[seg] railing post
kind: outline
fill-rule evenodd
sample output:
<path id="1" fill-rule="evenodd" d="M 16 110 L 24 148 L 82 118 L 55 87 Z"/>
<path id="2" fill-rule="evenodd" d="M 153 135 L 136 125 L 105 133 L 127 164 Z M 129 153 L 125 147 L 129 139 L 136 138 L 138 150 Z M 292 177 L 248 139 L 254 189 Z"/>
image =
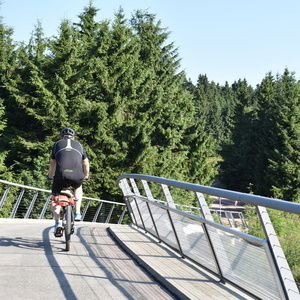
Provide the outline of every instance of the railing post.
<path id="1" fill-rule="evenodd" d="M 22 188 L 18 197 L 15 204 L 10 216 L 10 218 L 15 218 L 15 216 L 19 206 L 24 194 L 25 190 L 26 189 Z"/>
<path id="2" fill-rule="evenodd" d="M 143 187 L 145 191 L 146 195 L 148 199 L 154 201 L 154 197 L 153 196 L 150 188 L 146 180 L 141 180 Z M 159 241 L 160 243 L 161 241 L 160 236 L 154 219 L 153 216 L 152 212 L 150 208 L 150 206 L 148 202 L 146 202 L 147 206 L 152 222 L 155 229 L 156 234 Z"/>
<path id="3" fill-rule="evenodd" d="M 299 291 L 298 289 L 291 271 L 286 259 L 285 255 L 282 249 L 271 221 L 267 212 L 266 208 L 261 206 L 257 206 L 257 211 L 261 221 L 263 229 L 265 233 L 273 261 L 273 267 L 275 266 L 277 276 L 274 277 L 278 279 L 277 284 L 278 282 L 280 290 L 284 295 L 286 299 L 298 299 L 299 295 Z"/>
<path id="4" fill-rule="evenodd" d="M 203 194 L 198 192 L 196 192 L 196 197 L 199 203 L 199 204 L 203 217 L 208 220 L 213 221 L 213 218 L 210 210 L 205 199 Z"/>
<path id="5" fill-rule="evenodd" d="M 171 194 L 167 185 L 163 184 L 161 184 L 163 191 L 167 201 L 168 205 L 173 208 L 177 208 L 176 207 Z"/>
<path id="6" fill-rule="evenodd" d="M 172 227 L 176 240 L 178 245 L 179 251 L 180 253 L 182 258 L 184 258 L 184 256 L 181 246 L 176 230 L 174 226 L 172 218 L 170 213 L 168 209 L 167 208 L 167 213 Z"/>
<path id="7" fill-rule="evenodd" d="M 32 200 L 28 209 L 24 217 L 24 219 L 30 218 L 29 217 L 31 213 L 35 203 L 38 196 L 38 192 L 35 192 L 33 196 Z"/>
<path id="8" fill-rule="evenodd" d="M 210 247 L 215 263 L 217 269 L 220 277 L 221 282 L 224 283 L 224 279 L 220 263 L 219 262 L 216 251 L 215 250 L 213 242 L 211 239 L 209 232 L 205 223 L 202 223 L 203 230 L 209 243 Z M 196 197 L 198 200 L 202 214 L 204 218 L 210 221 L 214 221 L 211 213 L 203 194 L 198 192 L 196 192 Z M 222 251 L 223 256 L 227 258 L 226 252 L 223 247 L 222 243 L 217 234 L 217 238 L 219 239 L 219 243 L 220 247 L 219 251 Z M 228 264 L 226 268 L 229 268 Z"/>
<path id="9" fill-rule="evenodd" d="M 132 178 L 129 179 L 129 180 L 133 189 L 134 194 L 139 195 L 140 195 L 140 193 L 136 183 L 134 179 Z"/>
<path id="10" fill-rule="evenodd" d="M 133 193 L 132 192 L 129 185 L 127 181 L 127 179 L 123 178 L 125 179 L 120 180 L 119 185 L 122 191 L 124 196 L 125 204 L 126 204 L 129 215 L 132 222 L 134 224 L 137 226 L 138 226 L 135 215 L 132 209 L 128 196 Z"/>
<path id="11" fill-rule="evenodd" d="M 159 240 L 160 243 L 161 241 L 160 236 L 158 232 L 156 224 L 151 211 L 150 207 L 148 202 L 146 202 L 147 207 L 152 221 L 154 226 L 157 237 Z"/>
<path id="12" fill-rule="evenodd" d="M 125 202 L 129 213 L 129 215 L 133 224 L 135 224 L 137 227 L 138 225 L 135 214 L 134 214 L 130 201 L 129 196 L 127 200 L 127 198 L 125 198 Z"/>
<path id="13" fill-rule="evenodd" d="M 146 233 L 147 231 L 147 230 L 144 223 L 140 210 L 135 197 L 134 196 L 134 200 L 139 214 L 143 227 L 145 231 Z"/>
<path id="14" fill-rule="evenodd" d="M 126 206 L 123 206 L 123 209 L 118 221 L 118 224 L 121 224 L 123 220 L 124 216 L 126 212 Z"/>
<path id="15" fill-rule="evenodd" d="M 102 201 L 99 205 L 99 207 L 98 207 L 93 219 L 92 222 L 96 222 L 102 207 L 103 206 L 103 202 Z"/>
<path id="16" fill-rule="evenodd" d="M 0 209 L 3 207 L 4 203 L 5 202 L 9 191 L 11 187 L 10 186 L 6 186 L 5 189 L 5 190 L 2 196 L 0 203 Z"/>
<path id="17" fill-rule="evenodd" d="M 142 180 L 141 181 L 146 194 L 147 198 L 151 200 L 154 200 L 154 198 L 152 194 L 151 190 L 147 182 L 148 181 Z"/>
<path id="18" fill-rule="evenodd" d="M 235 225 L 233 216 L 231 212 L 227 211 L 225 211 L 225 215 L 228 221 L 229 225 L 233 228 L 235 228 Z"/>
<path id="19" fill-rule="evenodd" d="M 109 223 L 111 217 L 114 209 L 115 205 L 113 204 L 106 219 L 105 223 Z"/>
<path id="20" fill-rule="evenodd" d="M 43 219 L 46 212 L 47 208 L 50 203 L 51 197 L 51 195 L 49 195 L 45 203 L 41 213 L 39 217 L 39 219 Z"/>
<path id="21" fill-rule="evenodd" d="M 140 196 L 141 195 L 138 188 L 136 183 L 134 179 L 132 178 L 129 179 L 129 180 L 133 189 L 134 194 L 138 196 Z M 147 232 L 148 232 L 145 225 L 140 209 L 136 199 L 136 197 L 134 197 L 134 200 L 140 217 L 143 227 L 146 233 Z"/>
<path id="22" fill-rule="evenodd" d="M 82 222 L 84 219 L 90 204 L 90 200 L 89 200 L 86 205 L 83 212 L 82 217 Z"/>

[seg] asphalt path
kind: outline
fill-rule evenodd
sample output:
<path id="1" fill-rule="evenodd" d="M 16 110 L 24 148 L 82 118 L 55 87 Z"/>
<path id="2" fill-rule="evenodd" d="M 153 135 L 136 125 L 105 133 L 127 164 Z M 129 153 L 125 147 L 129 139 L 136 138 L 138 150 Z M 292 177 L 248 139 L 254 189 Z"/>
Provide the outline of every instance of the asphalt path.
<path id="1" fill-rule="evenodd" d="M 52 299 L 84 300 L 103 299 L 171 299 L 173 298 L 156 282 L 143 271 L 115 242 L 107 233 L 107 225 L 92 223 L 76 223 L 75 233 L 72 237 L 71 248 L 69 252 L 64 251 L 65 246 L 63 238 L 55 238 L 53 234 L 53 221 L 40 220 L 14 220 L 0 219 L 0 299 L 16 300 L 21 299 L 41 300 Z"/>

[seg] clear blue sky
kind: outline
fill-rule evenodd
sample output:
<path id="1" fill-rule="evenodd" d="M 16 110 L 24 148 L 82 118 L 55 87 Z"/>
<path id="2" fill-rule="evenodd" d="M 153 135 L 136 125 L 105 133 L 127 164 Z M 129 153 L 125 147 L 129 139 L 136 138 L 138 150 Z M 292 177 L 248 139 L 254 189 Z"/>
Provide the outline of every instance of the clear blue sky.
<path id="1" fill-rule="evenodd" d="M 98 20 L 105 19 L 112 20 L 115 13 L 121 5 L 128 17 L 137 9 L 145 9 L 154 14 L 171 33 L 169 38 L 178 48 L 181 59 L 181 66 L 189 78 L 195 83 L 199 74 L 206 74 L 210 80 L 223 84 L 227 81 L 231 83 L 240 78 L 246 78 L 248 82 L 254 86 L 261 81 L 267 72 L 271 71 L 274 75 L 278 73 L 282 74 L 285 67 L 296 73 L 296 78 L 300 80 L 300 0 L 158 0 L 93 0 L 94 5 L 101 10 L 98 13 Z M 60 23 L 64 17 L 74 22 L 78 20 L 78 16 L 88 4 L 90 0 L 1 0 L 0 13 L 5 24 L 13 28 L 15 41 L 28 41 L 38 19 L 42 22 L 46 37 L 56 35 Z"/>

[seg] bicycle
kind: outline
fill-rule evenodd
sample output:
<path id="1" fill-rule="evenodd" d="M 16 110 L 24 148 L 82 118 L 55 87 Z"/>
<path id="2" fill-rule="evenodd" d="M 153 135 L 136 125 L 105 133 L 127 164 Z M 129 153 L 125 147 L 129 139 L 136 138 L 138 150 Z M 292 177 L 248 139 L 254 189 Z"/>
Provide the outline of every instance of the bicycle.
<path id="1" fill-rule="evenodd" d="M 70 249 L 71 236 L 74 232 L 74 209 L 76 201 L 72 190 L 68 188 L 61 191 L 59 195 L 55 196 L 53 196 L 52 201 L 57 205 L 61 206 L 62 208 L 60 211 L 61 217 L 63 224 L 63 233 L 61 233 L 65 235 L 66 248 L 64 249 L 67 251 L 71 250 Z"/>

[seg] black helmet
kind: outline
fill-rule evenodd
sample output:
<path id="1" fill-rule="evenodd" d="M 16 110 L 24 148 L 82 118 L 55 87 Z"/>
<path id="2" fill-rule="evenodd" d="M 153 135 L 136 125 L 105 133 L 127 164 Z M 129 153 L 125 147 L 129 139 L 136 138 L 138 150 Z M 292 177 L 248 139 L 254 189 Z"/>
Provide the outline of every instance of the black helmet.
<path id="1" fill-rule="evenodd" d="M 61 131 L 61 135 L 62 137 L 66 135 L 73 136 L 75 136 L 75 131 L 73 129 L 69 128 L 63 128 Z"/>

